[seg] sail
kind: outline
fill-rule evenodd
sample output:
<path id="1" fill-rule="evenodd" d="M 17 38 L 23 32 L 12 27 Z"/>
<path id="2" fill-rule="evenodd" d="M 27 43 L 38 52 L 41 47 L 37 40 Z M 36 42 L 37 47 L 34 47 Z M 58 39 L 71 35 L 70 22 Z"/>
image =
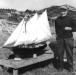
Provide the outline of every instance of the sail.
<path id="1" fill-rule="evenodd" d="M 45 41 L 51 38 L 52 36 L 49 24 L 47 15 L 46 11 L 42 13 L 40 17 L 39 18 L 37 14 L 36 14 L 27 22 L 26 26 L 26 30 L 25 34 L 21 35 L 22 34 L 19 35 L 20 37 L 19 36 L 15 44 L 13 45 L 16 46 L 21 44 L 25 44 L 25 45 L 34 43 L 38 43 L 44 41 Z M 22 33 L 22 32 L 21 31 L 21 33 Z M 23 38 L 23 36 L 24 36 L 24 37 Z"/>
<path id="2" fill-rule="evenodd" d="M 25 33 L 25 23 L 24 23 L 21 28 L 21 30 L 15 43 L 15 44 L 18 43 L 18 45 L 21 44 L 23 44 L 24 41 L 26 36 Z"/>
<path id="3" fill-rule="evenodd" d="M 9 44 L 14 43 L 16 41 L 21 30 L 21 28 L 24 22 L 24 18 L 19 24 L 15 30 L 8 39 L 4 44 L 3 46 L 5 46 Z"/>
<path id="4" fill-rule="evenodd" d="M 23 19 L 12 34 L 9 38 L 4 45 L 4 46 L 8 44 L 10 44 L 14 42 L 14 46 L 17 46 L 23 44 L 27 45 L 28 44 L 37 43 L 42 42 L 48 40 L 52 37 L 51 31 L 48 20 L 47 13 L 45 10 L 38 18 L 38 14 L 37 13 L 28 21 L 27 21 L 26 25 L 24 20 L 25 19 Z"/>
<path id="5" fill-rule="evenodd" d="M 36 29 L 37 27 L 36 32 L 36 37 L 37 37 L 35 42 L 37 43 L 40 42 L 45 41 L 51 38 L 52 36 L 51 31 L 48 20 L 47 13 L 45 10 L 39 18 L 37 22 Z"/>
<path id="6" fill-rule="evenodd" d="M 36 39 L 35 26 L 36 28 L 35 24 L 36 26 L 38 16 L 37 13 L 27 22 L 26 27 L 23 26 L 22 29 L 22 31 L 21 31 L 17 40 L 15 44 L 13 45 L 16 46 L 22 44 L 28 45 L 26 44 L 34 43 L 32 42 Z M 27 29 L 24 29 L 25 28 Z M 27 31 L 24 31 L 25 30 Z"/>

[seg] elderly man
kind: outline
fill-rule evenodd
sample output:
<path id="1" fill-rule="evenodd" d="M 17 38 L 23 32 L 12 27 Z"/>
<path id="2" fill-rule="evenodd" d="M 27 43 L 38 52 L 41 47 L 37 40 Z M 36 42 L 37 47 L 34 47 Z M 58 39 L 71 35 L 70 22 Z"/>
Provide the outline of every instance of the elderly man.
<path id="1" fill-rule="evenodd" d="M 58 46 L 58 56 L 60 63 L 60 69 L 58 69 L 62 71 L 64 66 L 63 66 L 64 52 L 66 52 L 67 62 L 68 63 L 70 67 L 69 68 L 68 67 L 69 71 L 73 71 L 73 53 L 74 41 L 72 32 L 76 30 L 75 28 L 76 28 L 75 26 L 74 19 L 67 15 L 68 11 L 66 8 L 61 8 L 62 12 L 61 11 L 61 16 L 58 17 L 55 21 L 55 25 L 56 33 L 57 37 L 56 38 Z"/>

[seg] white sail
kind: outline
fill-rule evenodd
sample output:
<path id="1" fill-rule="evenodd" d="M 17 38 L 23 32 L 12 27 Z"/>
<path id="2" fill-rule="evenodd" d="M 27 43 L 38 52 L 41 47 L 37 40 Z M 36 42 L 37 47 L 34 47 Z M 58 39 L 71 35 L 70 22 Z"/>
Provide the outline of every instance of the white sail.
<path id="1" fill-rule="evenodd" d="M 24 32 L 23 34 L 21 30 L 21 33 L 18 38 L 15 44 L 13 45 L 16 46 L 21 44 L 25 44 L 25 45 L 34 43 L 38 43 L 44 41 L 45 41 L 51 38 L 52 36 L 49 24 L 47 15 L 46 10 L 45 13 L 44 11 L 38 19 L 38 15 L 36 14 L 27 22 L 26 27 L 26 31 L 24 35 Z M 25 29 L 23 28 L 22 28 L 23 30 Z"/>
<path id="2" fill-rule="evenodd" d="M 20 45 L 21 43 L 22 45 L 25 39 L 25 23 L 24 23 L 21 28 L 21 30 L 16 41 L 14 45 L 15 47 L 15 44 Z"/>
<path id="3" fill-rule="evenodd" d="M 37 27 L 36 31 L 36 35 L 37 37 L 35 42 L 37 43 L 40 42 L 45 41 L 51 38 L 52 36 L 51 31 L 48 20 L 47 13 L 45 10 L 39 18 L 37 22 L 36 29 Z"/>
<path id="4" fill-rule="evenodd" d="M 35 24 L 36 26 L 38 16 L 37 13 L 27 22 L 26 27 L 23 26 L 22 29 L 22 31 L 21 31 L 19 36 L 15 44 L 13 45 L 16 46 L 22 44 L 28 45 L 26 44 L 34 43 L 32 42 L 36 39 L 35 28 L 36 27 Z M 24 34 L 24 30 L 26 30 L 25 32 Z M 24 29 L 25 28 L 27 29 Z"/>
<path id="5" fill-rule="evenodd" d="M 21 30 L 21 28 L 24 22 L 24 18 L 19 24 L 15 30 L 8 39 L 4 44 L 3 46 L 5 46 L 9 44 L 14 43 L 16 41 Z"/>
<path id="6" fill-rule="evenodd" d="M 4 45 L 4 46 L 8 44 L 10 44 L 14 42 L 15 43 L 14 46 L 20 45 L 23 44 L 28 45 L 26 44 L 38 43 L 44 41 L 45 41 L 51 38 L 52 36 L 49 24 L 46 10 L 45 12 L 43 12 L 40 16 L 39 18 L 37 12 L 26 24 L 25 26 L 25 23 L 24 18 L 12 34 L 9 38 Z"/>

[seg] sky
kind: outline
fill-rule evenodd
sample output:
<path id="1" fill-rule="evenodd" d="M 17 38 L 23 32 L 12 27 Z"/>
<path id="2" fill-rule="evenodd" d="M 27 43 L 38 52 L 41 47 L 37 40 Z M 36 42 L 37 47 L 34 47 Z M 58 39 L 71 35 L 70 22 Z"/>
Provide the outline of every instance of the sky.
<path id="1" fill-rule="evenodd" d="M 13 8 L 18 10 L 22 10 L 25 11 L 27 9 L 32 9 L 32 10 L 36 9 L 37 10 L 45 8 L 50 6 L 57 5 L 61 5 L 68 4 L 72 6 L 76 7 L 76 0 L 0 0 L 0 8 Z"/>

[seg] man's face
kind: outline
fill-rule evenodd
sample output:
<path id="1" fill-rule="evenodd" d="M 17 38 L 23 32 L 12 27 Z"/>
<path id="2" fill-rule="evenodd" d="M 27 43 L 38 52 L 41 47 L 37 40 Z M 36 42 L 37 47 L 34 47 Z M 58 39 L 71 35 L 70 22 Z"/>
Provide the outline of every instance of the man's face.
<path id="1" fill-rule="evenodd" d="M 65 12 L 61 12 L 62 17 L 63 16 L 66 16 L 67 15 L 67 11 L 63 11 Z"/>

